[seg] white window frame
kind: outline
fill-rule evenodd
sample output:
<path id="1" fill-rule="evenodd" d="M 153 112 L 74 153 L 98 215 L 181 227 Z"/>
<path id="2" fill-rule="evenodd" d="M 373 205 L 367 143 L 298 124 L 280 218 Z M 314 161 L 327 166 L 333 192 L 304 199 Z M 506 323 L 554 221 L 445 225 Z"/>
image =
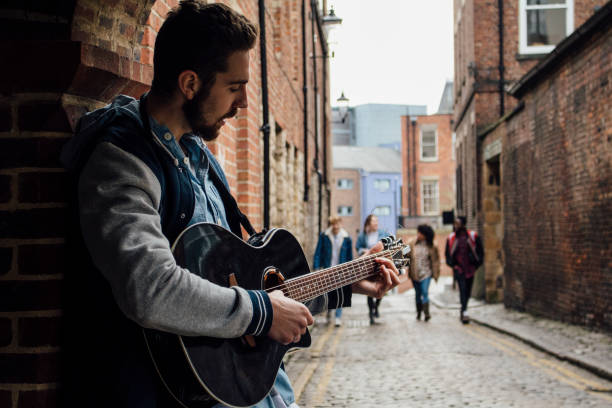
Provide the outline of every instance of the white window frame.
<path id="1" fill-rule="evenodd" d="M 420 193 L 421 199 L 421 207 L 422 215 L 440 215 L 440 185 L 438 177 L 423 177 L 420 182 L 421 194 Z M 434 211 L 430 211 L 426 212 L 424 204 L 425 200 L 424 193 L 424 183 L 435 182 L 436 188 L 435 194 L 436 202 L 436 208 Z"/>
<path id="2" fill-rule="evenodd" d="M 433 162 L 438 161 L 439 150 L 438 141 L 438 137 L 437 126 L 433 125 L 422 125 L 420 131 L 419 150 L 420 160 L 426 162 Z M 423 157 L 423 134 L 424 130 L 426 132 L 430 131 L 434 132 L 435 156 L 426 158 Z"/>
<path id="3" fill-rule="evenodd" d="M 375 207 L 372 212 L 375 215 L 379 217 L 389 216 L 393 214 L 391 212 L 392 210 L 390 205 L 381 205 Z M 379 210 L 379 209 L 383 209 L 387 210 L 388 208 L 388 214 L 381 214 Z"/>
<path id="4" fill-rule="evenodd" d="M 391 189 L 392 184 L 391 179 L 387 178 L 375 178 L 373 182 L 373 187 L 380 192 L 385 192 Z M 382 182 L 388 182 L 388 187 L 384 189 L 381 188 L 379 184 Z"/>
<path id="5" fill-rule="evenodd" d="M 337 208 L 337 212 L 338 216 L 352 216 L 353 214 L 353 206 L 347 205 L 338 205 Z M 346 208 L 348 211 L 345 213 L 339 209 Z"/>
<path id="6" fill-rule="evenodd" d="M 544 54 L 548 53 L 554 49 L 556 45 L 527 46 L 527 10 L 533 10 L 558 9 L 562 8 L 560 4 L 542 5 L 527 5 L 527 0 L 519 0 L 519 54 Z M 570 35 L 574 30 L 574 0 L 565 0 L 566 18 L 566 37 Z"/>
<path id="7" fill-rule="evenodd" d="M 349 178 L 339 178 L 337 182 L 337 189 L 342 190 L 349 190 L 353 189 L 354 185 L 354 180 Z M 347 184 L 341 186 L 340 184 Z M 342 182 L 347 182 L 345 183 L 340 183 Z"/>

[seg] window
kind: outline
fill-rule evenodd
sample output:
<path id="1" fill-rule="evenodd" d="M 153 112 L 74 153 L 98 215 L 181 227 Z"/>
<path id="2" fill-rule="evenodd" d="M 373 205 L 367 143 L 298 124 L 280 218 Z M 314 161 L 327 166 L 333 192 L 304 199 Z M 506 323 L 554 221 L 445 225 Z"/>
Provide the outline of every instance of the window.
<path id="1" fill-rule="evenodd" d="M 437 133 L 435 128 L 423 128 L 421 132 L 421 141 L 420 145 L 421 147 L 421 161 L 437 161 Z"/>
<path id="2" fill-rule="evenodd" d="M 439 212 L 439 203 L 438 180 L 422 180 L 421 186 L 423 215 L 437 215 Z"/>
<path id="3" fill-rule="evenodd" d="M 374 188 L 382 192 L 388 191 L 391 185 L 391 180 L 389 179 L 375 179 L 374 182 Z"/>
<path id="4" fill-rule="evenodd" d="M 519 0 L 519 11 L 520 15 L 519 28 L 519 50 L 521 54 L 535 54 L 548 53 L 561 41 L 573 31 L 573 0 Z"/>
<path id="5" fill-rule="evenodd" d="M 353 215 L 353 207 L 351 206 L 338 206 L 337 209 L 337 214 L 340 216 L 349 216 Z"/>
<path id="6" fill-rule="evenodd" d="M 389 206 L 378 206 L 373 209 L 372 213 L 377 216 L 386 216 L 391 215 L 391 207 Z"/>
<path id="7" fill-rule="evenodd" d="M 351 179 L 338 179 L 337 184 L 337 188 L 340 189 L 352 189 L 354 184 L 354 181 Z"/>

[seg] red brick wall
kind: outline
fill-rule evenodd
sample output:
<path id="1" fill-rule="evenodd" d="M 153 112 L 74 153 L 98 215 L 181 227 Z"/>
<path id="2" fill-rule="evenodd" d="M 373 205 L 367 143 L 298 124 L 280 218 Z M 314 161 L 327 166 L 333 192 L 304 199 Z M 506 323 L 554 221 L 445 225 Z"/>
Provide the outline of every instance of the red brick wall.
<path id="1" fill-rule="evenodd" d="M 461 159 L 456 164 L 461 164 L 463 176 L 463 209 L 459 209 L 458 213 L 468 216 L 468 224 L 471 228 L 482 229 L 481 196 L 479 189 L 481 164 L 477 135 L 500 118 L 499 69 L 498 1 L 494 0 L 454 0 L 454 30 L 455 76 L 454 80 L 455 98 L 454 113 L 453 117 Z M 518 0 L 503 0 L 503 28 L 504 48 L 503 52 L 504 78 L 506 84 L 512 84 L 536 64 L 541 56 L 519 56 Z M 575 0 L 574 5 L 574 26 L 578 27 L 593 14 L 595 7 L 604 5 L 606 0 Z M 510 111 L 517 105 L 517 100 L 508 94 L 504 94 L 505 113 Z"/>
<path id="2" fill-rule="evenodd" d="M 61 147 L 71 136 L 77 120 L 86 112 L 102 106 L 118 93 L 139 96 L 148 89 L 152 79 L 152 48 L 155 36 L 168 9 L 177 4 L 177 0 L 77 0 L 73 10 L 63 10 L 61 16 L 49 15 L 51 21 L 65 21 L 51 30 L 48 25 L 33 26 L 31 22 L 14 23 L 23 31 L 0 28 L 0 32 L 20 39 L 0 43 L 0 52 L 10 63 L 0 80 L 0 368 L 0 407 L 55 407 L 59 380 L 59 321 L 62 315 L 60 290 L 67 257 L 65 250 L 67 185 L 65 175 L 58 160 Z M 271 125 L 278 124 L 284 129 L 289 143 L 303 153 L 302 92 L 301 1 L 284 2 L 267 0 L 267 35 Z M 262 227 L 263 143 L 259 128 L 262 124 L 259 44 L 251 54 L 251 78 L 248 88 L 249 107 L 226 125 L 218 141 L 211 144 L 211 149 L 218 155 L 241 207 L 249 216 L 257 228 Z M 313 82 L 312 61 L 308 58 L 309 119 L 309 179 L 312 180 L 314 149 L 314 88 L 321 92 L 320 123 L 330 118 L 329 105 L 321 106 L 329 88 L 322 85 L 324 59 L 318 59 L 318 85 Z M 309 203 L 303 203 L 305 210 L 303 243 L 311 252 L 317 230 L 316 201 L 320 198 L 311 194 Z M 227 0 L 228 4 L 245 14 L 253 22 L 258 23 L 257 0 Z M 323 167 L 323 141 L 329 141 L 329 135 L 320 134 L 319 161 Z M 307 56 L 312 53 L 310 21 L 307 17 Z M 321 46 L 317 39 L 315 55 L 322 55 Z M 9 4 L 0 6 L 11 14 L 10 7 L 23 7 Z M 37 8 L 37 2 L 25 6 Z"/>
<path id="3" fill-rule="evenodd" d="M 422 206 L 421 177 L 437 177 L 439 188 L 439 205 L 440 211 L 452 210 L 455 206 L 455 161 L 452 157 L 452 143 L 451 114 L 439 115 L 417 116 L 414 130 L 409 117 L 402 117 L 402 145 L 401 149 L 402 161 L 402 175 L 404 182 L 402 189 L 402 215 L 408 216 L 410 203 L 416 203 L 413 215 L 419 216 L 423 215 Z M 437 130 L 437 138 L 438 160 L 434 162 L 420 161 L 420 137 L 422 125 L 435 125 Z M 416 172 L 416 182 L 414 187 L 411 191 L 407 186 L 408 182 L 412 183 Z M 412 153 L 413 147 L 416 154 L 416 162 Z M 414 173 L 412 166 L 414 162 L 416 168 Z"/>
<path id="4" fill-rule="evenodd" d="M 612 223 L 611 219 L 612 153 L 612 110 L 612 86 L 612 34 L 609 23 L 606 31 L 600 31 L 561 62 L 524 95 L 525 108 L 505 125 L 502 156 L 502 181 L 504 217 L 505 288 L 504 299 L 506 305 L 562 320 L 612 330 L 612 301 L 610 295 L 612 284 Z"/>
<path id="5" fill-rule="evenodd" d="M 354 169 L 333 169 L 331 184 L 332 188 L 331 213 L 336 216 L 338 206 L 345 205 L 353 207 L 353 216 L 342 216 L 342 226 L 350 234 L 353 245 L 354 256 L 356 256 L 355 249 L 356 240 L 359 233 L 363 227 L 361 223 L 361 210 L 360 206 L 361 200 L 361 178 L 358 170 Z M 353 189 L 338 189 L 337 182 L 340 179 L 348 179 L 353 180 Z"/>
<path id="6" fill-rule="evenodd" d="M 402 171 L 401 209 L 401 216 L 408 216 L 412 214 L 410 208 L 411 204 L 409 190 L 410 177 L 409 172 L 411 168 L 409 165 L 409 148 L 412 144 L 409 144 L 409 136 L 412 131 L 412 127 L 409 116 L 401 116 L 401 149 Z"/>
<path id="7" fill-rule="evenodd" d="M 421 181 L 423 178 L 438 177 L 439 197 L 439 207 L 440 211 L 445 211 L 452 210 L 455 206 L 455 161 L 452 157 L 452 145 L 451 114 L 440 115 L 418 116 L 417 118 L 416 135 L 409 135 L 409 140 L 414 136 L 417 156 L 416 169 L 416 176 L 417 186 L 416 191 L 417 215 L 424 215 L 422 205 L 422 194 Z M 421 132 L 424 125 L 435 125 L 437 128 L 437 138 L 438 160 L 434 162 L 429 162 L 420 160 L 421 145 Z M 409 145 L 412 146 L 411 140 Z"/>

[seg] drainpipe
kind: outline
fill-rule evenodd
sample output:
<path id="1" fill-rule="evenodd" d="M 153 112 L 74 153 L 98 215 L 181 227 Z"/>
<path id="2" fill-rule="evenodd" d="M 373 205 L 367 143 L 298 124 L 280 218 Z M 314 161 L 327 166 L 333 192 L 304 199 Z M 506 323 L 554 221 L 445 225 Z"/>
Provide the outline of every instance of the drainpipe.
<path id="1" fill-rule="evenodd" d="M 316 21 L 319 34 L 319 41 L 322 51 L 322 57 L 323 61 L 322 66 L 323 71 L 322 76 L 323 102 L 322 106 L 323 132 L 321 136 L 323 145 L 323 183 L 325 186 L 327 192 L 328 212 L 328 218 L 331 214 L 331 194 L 328 179 L 328 132 L 327 109 L 327 75 L 328 53 L 327 38 L 321 33 L 324 33 L 323 24 L 318 11 L 316 14 Z M 327 4 L 325 0 L 322 2 L 324 13 L 327 9 Z"/>
<path id="2" fill-rule="evenodd" d="M 317 91 L 319 90 L 318 83 L 316 55 L 315 28 L 316 14 L 318 15 L 316 0 L 311 0 L 311 5 L 310 9 L 311 17 L 312 62 L 313 70 L 314 94 L 314 124 L 315 144 L 315 148 L 313 164 L 318 177 L 318 235 L 321 235 L 322 223 L 322 175 L 319 166 L 319 107 Z"/>
<path id="3" fill-rule="evenodd" d="M 504 62 L 504 55 L 503 44 L 504 40 L 503 29 L 503 0 L 498 0 L 498 24 L 499 46 L 499 81 L 500 113 L 500 117 L 503 117 L 505 112 L 504 89 L 504 69 L 505 71 Z"/>
<path id="4" fill-rule="evenodd" d="M 405 186 L 407 195 L 405 204 L 407 207 L 407 216 L 411 216 L 411 192 L 412 190 L 410 174 L 410 158 L 411 150 L 409 146 L 410 144 L 410 122 L 411 120 L 409 115 L 406 118 L 407 129 L 406 130 L 406 139 L 405 148 L 407 152 L 406 156 L 407 160 L 406 167 L 406 179 Z M 406 224 L 405 220 L 402 224 Z"/>
<path id="5" fill-rule="evenodd" d="M 302 21 L 302 33 L 303 81 L 303 133 L 304 155 L 304 167 L 303 171 L 304 185 L 304 194 L 303 201 L 307 202 L 309 195 L 308 164 L 308 98 L 307 75 L 307 70 L 306 25 L 306 18 L 305 14 L 306 10 L 306 0 L 302 0 L 302 11 L 301 15 Z"/>
<path id="6" fill-rule="evenodd" d="M 413 156 L 412 165 L 412 176 L 411 178 L 413 182 L 412 195 L 411 215 L 417 216 L 417 203 L 418 185 L 416 177 L 416 159 L 417 161 L 416 154 L 416 120 L 411 120 L 412 128 L 412 158 Z"/>
<path id="7" fill-rule="evenodd" d="M 270 135 L 269 112 L 267 73 L 267 58 L 266 41 L 265 18 L 265 0 L 258 0 L 259 14 L 260 38 L 261 79 L 262 95 L 263 123 L 260 129 L 263 133 L 264 151 L 264 198 L 263 225 L 264 229 L 269 229 L 270 225 L 270 179 L 269 175 L 270 171 Z"/>

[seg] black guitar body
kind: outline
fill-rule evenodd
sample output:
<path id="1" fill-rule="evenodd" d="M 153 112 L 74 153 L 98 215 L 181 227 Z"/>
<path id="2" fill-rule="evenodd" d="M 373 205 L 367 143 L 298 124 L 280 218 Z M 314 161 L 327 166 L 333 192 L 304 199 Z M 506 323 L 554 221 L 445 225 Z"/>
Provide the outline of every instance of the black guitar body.
<path id="1" fill-rule="evenodd" d="M 285 346 L 272 340 L 266 336 L 255 337 L 255 346 L 248 345 L 244 338 L 227 339 L 180 336 L 150 329 L 144 329 L 145 339 L 158 373 L 171 394 L 181 405 L 191 408 L 211 407 L 219 402 L 229 406 L 243 407 L 255 404 L 264 398 L 272 388 L 278 369 L 287 350 L 297 347 L 308 347 L 311 342 L 310 333 L 305 333 L 300 342 Z M 286 280 L 311 272 L 301 247 L 293 235 L 282 229 L 272 230 L 265 235 L 262 246 L 253 247 L 230 232 L 214 224 L 200 223 L 187 228 L 179 237 L 174 246 L 173 253 L 179 265 L 212 282 L 224 286 L 230 286 L 230 275 L 234 274 L 238 285 L 246 289 L 263 289 L 276 286 Z"/>

